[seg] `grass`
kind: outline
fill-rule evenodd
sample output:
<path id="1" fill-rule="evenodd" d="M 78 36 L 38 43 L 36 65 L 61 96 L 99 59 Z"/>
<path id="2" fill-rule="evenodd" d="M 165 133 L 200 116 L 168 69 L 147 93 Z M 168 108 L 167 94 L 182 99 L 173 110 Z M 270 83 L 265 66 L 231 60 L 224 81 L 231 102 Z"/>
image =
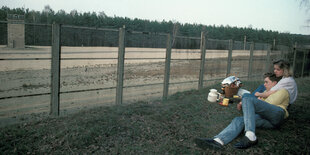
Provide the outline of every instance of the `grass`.
<path id="1" fill-rule="evenodd" d="M 228 107 L 223 107 L 215 103 L 211 103 L 207 101 L 208 88 L 199 91 L 195 90 L 174 94 L 167 101 L 139 102 L 134 104 L 105 107 L 98 108 L 58 118 L 49 118 L 38 121 L 8 126 L 1 128 L 0 141 L 0 154 L 114 154 L 215 154 L 213 153 L 224 154 L 310 154 L 310 111 L 309 113 L 310 106 L 309 102 L 310 98 L 310 78 L 297 79 L 299 90 L 299 95 L 297 101 L 290 108 L 290 116 L 282 126 L 278 129 L 258 129 L 257 134 L 259 141 L 258 145 L 246 150 L 237 150 L 232 147 L 239 140 L 241 136 L 228 145 L 221 151 L 217 152 L 213 150 L 202 150 L 196 147 L 192 140 L 197 137 L 212 137 L 218 133 L 227 126 L 234 117 L 243 115 L 242 113 L 236 110 L 236 105 L 232 104 Z M 244 82 L 246 89 L 252 90 L 262 82 L 253 81 L 251 82 Z M 211 88 L 217 88 L 219 85 L 215 85 Z"/>

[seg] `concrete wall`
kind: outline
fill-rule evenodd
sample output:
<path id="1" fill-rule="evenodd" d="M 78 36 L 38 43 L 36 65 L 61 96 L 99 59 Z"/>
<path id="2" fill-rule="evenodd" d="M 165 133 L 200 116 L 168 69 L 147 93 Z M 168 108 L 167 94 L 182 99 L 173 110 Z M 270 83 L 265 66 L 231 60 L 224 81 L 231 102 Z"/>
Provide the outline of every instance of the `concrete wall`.
<path id="1" fill-rule="evenodd" d="M 8 47 L 13 48 L 25 48 L 25 25 L 21 23 L 10 23 L 9 21 L 8 26 Z"/>

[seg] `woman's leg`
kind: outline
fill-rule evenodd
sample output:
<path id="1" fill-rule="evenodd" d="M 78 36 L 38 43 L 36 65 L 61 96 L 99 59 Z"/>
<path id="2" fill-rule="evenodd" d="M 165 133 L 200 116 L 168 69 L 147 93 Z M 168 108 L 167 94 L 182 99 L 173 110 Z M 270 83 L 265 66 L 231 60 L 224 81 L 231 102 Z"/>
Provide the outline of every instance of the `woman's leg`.
<path id="1" fill-rule="evenodd" d="M 261 93 L 265 91 L 266 89 L 264 85 L 263 84 L 261 85 L 255 90 L 251 93 L 253 95 L 257 92 Z"/>
<path id="2" fill-rule="evenodd" d="M 255 96 L 256 91 L 257 92 L 262 93 L 263 92 L 267 89 L 265 87 L 263 84 L 261 85 L 255 90 L 251 93 L 244 93 L 242 94 L 242 98 L 250 96 L 258 98 Z"/>

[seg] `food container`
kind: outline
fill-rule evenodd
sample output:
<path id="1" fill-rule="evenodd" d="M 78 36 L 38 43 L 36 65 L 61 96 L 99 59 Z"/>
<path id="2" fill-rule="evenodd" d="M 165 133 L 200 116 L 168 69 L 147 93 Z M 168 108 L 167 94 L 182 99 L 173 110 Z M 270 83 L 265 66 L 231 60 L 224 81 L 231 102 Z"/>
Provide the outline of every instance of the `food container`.
<path id="1" fill-rule="evenodd" d="M 208 95 L 208 101 L 211 102 L 215 102 L 219 99 L 220 93 L 218 93 L 216 89 L 210 89 L 210 91 Z"/>

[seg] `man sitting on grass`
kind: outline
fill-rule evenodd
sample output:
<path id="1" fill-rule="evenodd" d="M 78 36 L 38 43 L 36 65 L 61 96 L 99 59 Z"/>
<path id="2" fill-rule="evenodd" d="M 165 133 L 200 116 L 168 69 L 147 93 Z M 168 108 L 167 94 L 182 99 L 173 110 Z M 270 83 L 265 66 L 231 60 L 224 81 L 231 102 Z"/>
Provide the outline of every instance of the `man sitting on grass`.
<path id="1" fill-rule="evenodd" d="M 261 98 L 257 98 L 252 95 L 248 94 L 244 95 L 242 99 L 242 106 L 243 116 L 234 118 L 232 121 L 225 129 L 212 139 L 206 138 L 197 138 L 194 140 L 197 146 L 203 149 L 209 148 L 214 149 L 219 149 L 230 142 L 240 134 L 244 129 L 245 135 L 239 142 L 234 145 L 235 148 L 241 149 L 245 149 L 254 145 L 258 143 L 257 136 L 256 138 L 255 131 L 256 127 L 269 128 L 275 128 L 279 126 L 288 116 L 287 106 L 289 105 L 289 92 L 285 89 L 280 89 L 275 92 L 265 99 Z M 264 76 L 264 86 L 266 87 L 266 91 L 270 91 L 271 88 L 276 85 L 280 78 L 276 77 L 276 75 L 272 73 L 266 73 Z"/>

